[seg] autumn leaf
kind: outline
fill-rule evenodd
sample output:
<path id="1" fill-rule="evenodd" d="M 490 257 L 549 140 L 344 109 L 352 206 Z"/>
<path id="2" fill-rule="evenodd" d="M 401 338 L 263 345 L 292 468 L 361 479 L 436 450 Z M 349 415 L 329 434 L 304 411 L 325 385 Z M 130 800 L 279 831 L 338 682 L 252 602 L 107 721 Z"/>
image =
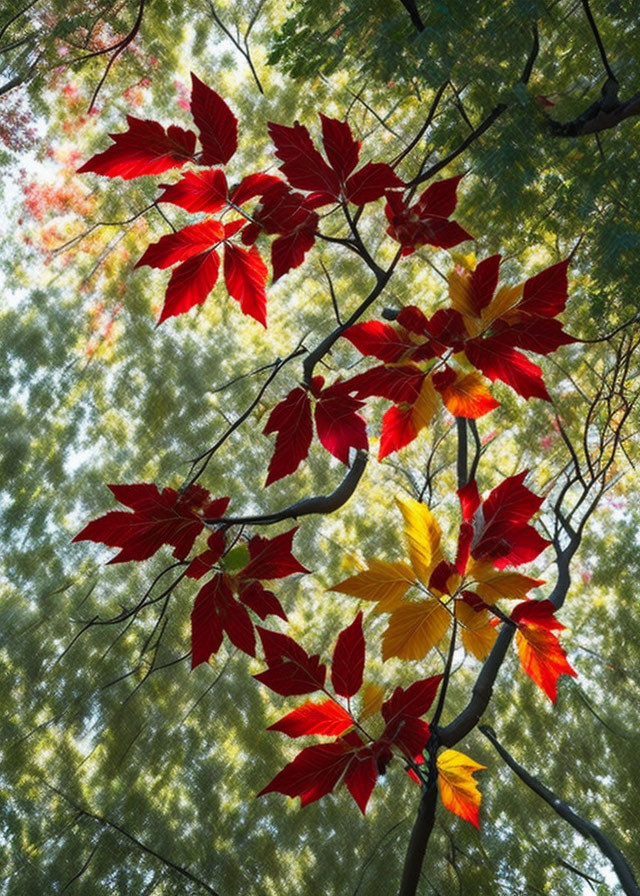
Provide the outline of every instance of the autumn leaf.
<path id="1" fill-rule="evenodd" d="M 388 626 L 383 635 L 382 644 L 382 656 L 384 660 L 394 657 L 409 660 L 420 660 L 441 641 L 449 629 L 451 618 L 449 612 L 437 598 L 429 598 L 418 602 L 404 602 L 392 612 Z"/>
<path id="2" fill-rule="evenodd" d="M 331 680 L 335 694 L 348 698 L 354 696 L 362 686 L 365 657 L 365 644 L 362 625 L 362 613 L 359 612 L 351 625 L 347 627 L 339 634 L 333 654 L 331 670 Z"/>
<path id="3" fill-rule="evenodd" d="M 447 249 L 473 237 L 456 222 L 449 219 L 457 204 L 457 189 L 461 175 L 434 183 L 427 188 L 413 205 L 408 205 L 399 193 L 387 193 L 385 211 L 388 222 L 387 233 L 402 246 L 404 255 L 411 254 L 418 247 L 427 244 Z"/>
<path id="4" fill-rule="evenodd" d="M 196 142 L 196 135 L 191 131 L 172 125 L 166 131 L 158 122 L 127 116 L 128 130 L 123 133 L 112 134 L 113 145 L 106 150 L 94 156 L 78 169 L 78 173 L 91 172 L 110 177 L 121 177 L 126 180 L 142 176 L 160 174 L 172 168 L 180 167 L 193 158 Z"/>
<path id="5" fill-rule="evenodd" d="M 479 828 L 479 809 L 481 801 L 481 795 L 473 776 L 475 772 L 487 768 L 454 749 L 446 749 L 437 756 L 438 783 L 441 800 L 445 808 Z"/>
<path id="6" fill-rule="evenodd" d="M 570 665 L 557 637 L 550 631 L 536 625 L 521 625 L 516 632 L 516 643 L 522 668 L 526 673 L 547 695 L 554 703 L 557 695 L 557 682 L 559 677 L 564 674 L 577 678 L 577 673 Z"/>
<path id="7" fill-rule="evenodd" d="M 192 669 L 209 659 L 220 648 L 225 631 L 233 644 L 241 650 L 251 656 L 255 656 L 255 640 L 254 627 L 246 608 L 235 600 L 226 576 L 218 573 L 202 587 L 196 598 L 191 616 L 192 646 Z"/>
<path id="8" fill-rule="evenodd" d="M 128 485 L 108 485 L 117 501 L 134 511 L 112 511 L 91 522 L 74 537 L 73 541 L 89 540 L 122 549 L 109 563 L 146 560 L 165 544 L 173 546 L 173 555 L 180 560 L 184 560 L 204 526 L 203 519 L 212 519 L 223 515 L 229 503 L 229 498 L 211 499 L 208 491 L 197 485 L 191 485 L 183 494 L 169 487 L 160 491 L 155 484 L 144 483 Z"/>
<path id="9" fill-rule="evenodd" d="M 214 91 L 192 73 L 192 90 L 190 107 L 193 119 L 199 131 L 203 152 L 199 162 L 203 165 L 226 164 L 237 150 L 237 120 L 224 100 Z"/>
<path id="10" fill-rule="evenodd" d="M 339 704 L 331 699 L 319 704 L 309 701 L 286 715 L 267 729 L 281 732 L 293 738 L 309 735 L 317 735 L 334 736 L 342 734 L 353 725 L 353 720 L 347 711 Z"/>
<path id="11" fill-rule="evenodd" d="M 309 656 L 304 649 L 291 638 L 282 634 L 258 627 L 268 668 L 254 677 L 272 690 L 284 696 L 307 694 L 323 688 L 326 675 L 326 667 L 320 663 L 317 655 Z"/>
<path id="12" fill-rule="evenodd" d="M 378 602 L 378 612 L 388 612 L 400 605 L 407 590 L 415 582 L 415 575 L 411 567 L 403 562 L 393 562 L 371 559 L 368 563 L 368 568 L 332 586 L 330 590 L 345 594 L 362 599 Z"/>

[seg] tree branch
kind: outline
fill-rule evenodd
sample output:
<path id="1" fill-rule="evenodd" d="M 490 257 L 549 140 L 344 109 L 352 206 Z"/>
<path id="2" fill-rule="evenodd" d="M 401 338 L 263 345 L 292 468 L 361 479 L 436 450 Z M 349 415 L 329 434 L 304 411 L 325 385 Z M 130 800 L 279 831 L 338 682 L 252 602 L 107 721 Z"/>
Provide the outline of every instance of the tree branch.
<path id="1" fill-rule="evenodd" d="M 256 524 L 269 525 L 287 519 L 296 519 L 301 516 L 313 514 L 326 514 L 331 513 L 343 506 L 353 494 L 364 472 L 368 458 L 367 452 L 363 450 L 358 450 L 352 464 L 342 481 L 334 491 L 328 495 L 314 496 L 303 499 L 281 510 L 270 513 L 247 516 L 234 516 L 208 520 L 204 520 L 205 524 L 210 526 L 217 525 Z"/>
<path id="2" fill-rule="evenodd" d="M 478 728 L 492 744 L 500 756 L 512 770 L 530 789 L 544 800 L 562 818 L 584 837 L 592 839 L 612 864 L 621 886 L 627 896 L 640 896 L 640 889 L 629 864 L 622 853 L 596 824 L 581 817 L 566 803 L 557 796 L 554 792 L 523 768 L 499 742 L 494 730 L 488 726 L 482 725 Z"/>

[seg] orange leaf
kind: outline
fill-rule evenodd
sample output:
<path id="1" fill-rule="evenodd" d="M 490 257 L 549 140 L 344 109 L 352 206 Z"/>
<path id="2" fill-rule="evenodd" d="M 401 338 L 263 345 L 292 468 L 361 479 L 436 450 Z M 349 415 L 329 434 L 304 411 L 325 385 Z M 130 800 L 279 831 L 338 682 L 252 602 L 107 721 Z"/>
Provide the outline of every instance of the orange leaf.
<path id="1" fill-rule="evenodd" d="M 447 408 L 454 416 L 475 419 L 480 417 L 499 406 L 499 402 L 493 398 L 482 375 L 476 371 L 466 374 L 458 373 L 454 382 L 444 387 L 441 391 L 443 402 Z"/>
<path id="2" fill-rule="evenodd" d="M 478 816 L 481 800 L 481 796 L 473 776 L 474 772 L 487 768 L 457 751 L 449 749 L 444 751 L 437 757 L 438 781 L 440 795 L 443 805 L 451 812 L 479 827 L 479 820 Z"/>
<path id="3" fill-rule="evenodd" d="M 516 633 L 516 642 L 522 668 L 531 679 L 555 702 L 557 694 L 557 682 L 560 675 L 566 674 L 577 678 L 577 674 L 567 661 L 566 655 L 557 638 L 552 632 L 535 625 L 522 625 Z"/>

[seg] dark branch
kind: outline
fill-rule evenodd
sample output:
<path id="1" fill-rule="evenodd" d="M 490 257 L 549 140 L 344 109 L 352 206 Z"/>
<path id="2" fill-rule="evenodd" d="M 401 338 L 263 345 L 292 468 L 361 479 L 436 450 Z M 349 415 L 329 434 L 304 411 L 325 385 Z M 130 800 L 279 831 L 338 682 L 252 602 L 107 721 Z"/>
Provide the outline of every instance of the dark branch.
<path id="1" fill-rule="evenodd" d="M 217 525 L 256 524 L 269 525 L 287 519 L 296 519 L 301 516 L 313 514 L 326 514 L 331 513 L 343 506 L 353 494 L 365 469 L 368 458 L 367 452 L 363 450 L 358 450 L 354 460 L 339 486 L 330 495 L 316 496 L 303 499 L 279 511 L 271 513 L 248 516 L 237 516 L 218 519 L 204 520 L 205 524 L 210 526 Z"/>
<path id="2" fill-rule="evenodd" d="M 567 804 L 545 785 L 523 768 L 499 742 L 493 729 L 483 725 L 478 728 L 492 744 L 501 757 L 512 770 L 530 789 L 544 800 L 562 818 L 584 837 L 592 839 L 598 846 L 603 854 L 610 860 L 626 896 L 640 896 L 640 889 L 630 866 L 622 853 L 596 824 L 581 817 Z"/>
<path id="3" fill-rule="evenodd" d="M 594 18 L 591 11 L 588 0 L 582 0 L 582 5 L 595 39 L 600 53 L 604 68 L 608 78 L 617 81 L 617 79 L 610 66 L 607 57 L 603 42 Z"/>
<path id="4" fill-rule="evenodd" d="M 407 11 L 413 25 L 418 32 L 424 32 L 425 27 L 416 5 L 415 0 L 399 0 Z"/>
<path id="5" fill-rule="evenodd" d="M 466 150 L 469 146 L 482 136 L 509 107 L 507 103 L 498 103 L 479 125 L 450 153 L 446 157 L 419 174 L 411 185 L 416 186 L 430 179 L 437 173 Z M 533 43 L 519 82 L 526 85 L 530 78 L 539 50 L 539 41 L 537 25 L 533 27 Z"/>

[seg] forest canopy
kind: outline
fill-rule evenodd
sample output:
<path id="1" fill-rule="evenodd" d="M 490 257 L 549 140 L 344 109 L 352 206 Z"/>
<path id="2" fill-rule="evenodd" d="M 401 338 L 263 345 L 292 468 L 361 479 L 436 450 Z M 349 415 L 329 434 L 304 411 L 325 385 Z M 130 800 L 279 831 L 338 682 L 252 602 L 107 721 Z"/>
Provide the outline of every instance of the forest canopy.
<path id="1" fill-rule="evenodd" d="M 1 185 L 7 234 L 1 246 L 3 379 L 0 520 L 2 527 L 2 878 L 8 893 L 355 894 L 638 894 L 639 853 L 636 776 L 640 622 L 636 610 L 639 309 L 635 273 L 640 238 L 638 22 L 633 2 L 438 2 L 137 2 L 35 0 L 1 14 Z"/>

